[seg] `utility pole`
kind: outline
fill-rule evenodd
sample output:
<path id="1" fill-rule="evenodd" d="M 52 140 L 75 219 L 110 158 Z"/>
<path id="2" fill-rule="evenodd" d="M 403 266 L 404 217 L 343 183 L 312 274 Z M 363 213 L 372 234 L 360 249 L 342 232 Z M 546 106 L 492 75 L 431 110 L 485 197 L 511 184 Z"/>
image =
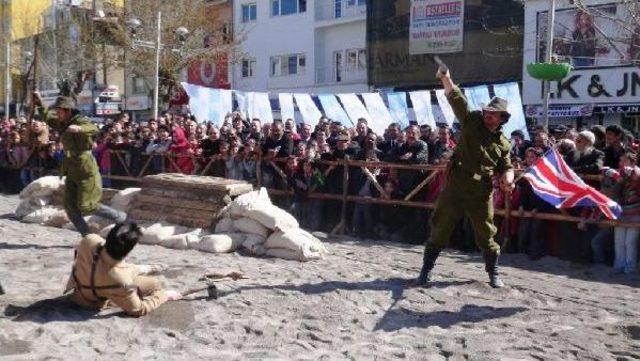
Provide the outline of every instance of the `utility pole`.
<path id="1" fill-rule="evenodd" d="M 155 71 L 155 84 L 154 88 L 153 111 L 153 119 L 158 119 L 159 95 L 160 76 L 159 71 L 160 63 L 161 41 L 161 23 L 162 13 L 159 11 L 157 14 L 157 31 L 156 48 Z"/>
<path id="2" fill-rule="evenodd" d="M 10 37 L 6 37 L 5 40 L 5 119 L 8 123 L 9 118 L 9 114 L 11 85 L 11 73 L 10 69 L 11 51 L 11 46 Z"/>
<path id="3" fill-rule="evenodd" d="M 545 63 L 551 63 L 552 59 L 553 49 L 554 32 L 555 12 L 556 5 L 554 0 L 550 0 L 550 4 L 547 19 L 547 39 L 546 46 Z M 544 103 L 543 110 L 544 128 L 548 130 L 549 120 L 549 111 L 550 89 L 551 81 L 543 81 L 544 87 Z"/>

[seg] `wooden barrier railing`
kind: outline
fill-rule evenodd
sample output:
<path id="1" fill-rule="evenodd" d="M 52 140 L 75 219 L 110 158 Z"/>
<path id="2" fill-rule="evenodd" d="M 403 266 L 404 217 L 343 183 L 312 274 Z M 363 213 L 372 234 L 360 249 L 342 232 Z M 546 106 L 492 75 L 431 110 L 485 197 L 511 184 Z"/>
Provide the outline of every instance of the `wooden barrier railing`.
<path id="1" fill-rule="evenodd" d="M 444 171 L 445 167 L 441 165 L 416 165 L 379 162 L 370 162 L 347 159 L 333 161 L 319 160 L 315 163 L 327 167 L 324 173 L 325 177 L 339 168 L 342 167 L 342 194 L 325 193 L 314 190 L 306 195 L 309 199 L 338 201 L 342 203 L 340 221 L 331 233 L 343 233 L 347 225 L 347 206 L 348 202 L 407 207 L 422 209 L 433 209 L 436 204 L 418 200 L 413 200 L 417 194 L 431 183 L 439 173 Z M 194 167 L 193 175 L 207 175 L 210 169 L 215 162 L 222 159 L 220 155 L 206 158 L 189 155 L 178 155 L 167 153 L 150 155 L 137 174 L 132 174 L 131 169 L 123 157 L 123 151 L 111 151 L 127 175 L 116 175 L 109 173 L 103 176 L 114 180 L 139 181 L 145 175 L 153 159 L 161 159 L 161 172 L 167 171 L 166 162 L 175 170 L 181 170 L 177 163 L 178 158 L 183 158 L 191 159 L 194 164 L 204 164 L 204 166 Z M 554 221 L 593 224 L 616 227 L 640 228 L 640 223 L 632 223 L 613 220 L 586 219 L 569 215 L 564 212 L 560 214 L 548 213 L 523 214 L 511 208 L 510 197 L 505 195 L 505 209 L 496 209 L 494 214 L 503 217 L 504 232 L 503 248 L 509 241 L 509 226 L 511 217 Z M 394 170 L 408 170 L 425 173 L 424 179 L 419 183 L 402 199 L 389 199 L 384 190 L 370 170 L 375 168 Z M 349 170 L 352 166 L 360 168 L 383 197 L 363 197 L 348 194 Z M 286 174 L 279 165 L 287 160 L 283 159 L 276 159 L 269 162 L 275 172 L 282 180 L 286 181 Z M 277 189 L 269 188 L 269 195 L 293 197 L 293 191 L 289 189 Z M 257 187 L 263 186 L 262 166 L 266 163 L 258 160 L 256 164 Z M 599 175 L 583 175 L 583 180 L 599 181 L 603 178 Z M 524 171 L 520 169 L 516 172 L 521 175 Z"/>

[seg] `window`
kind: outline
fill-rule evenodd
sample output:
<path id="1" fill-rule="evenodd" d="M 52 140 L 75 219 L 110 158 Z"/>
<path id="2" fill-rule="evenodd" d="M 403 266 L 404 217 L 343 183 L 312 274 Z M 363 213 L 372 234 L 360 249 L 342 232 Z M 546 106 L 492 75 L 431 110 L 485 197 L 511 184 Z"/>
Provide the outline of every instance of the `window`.
<path id="1" fill-rule="evenodd" d="M 242 61 L 242 78 L 247 78 L 255 76 L 256 60 L 254 59 L 246 59 Z"/>
<path id="2" fill-rule="evenodd" d="M 257 4 L 255 3 L 252 3 L 248 4 L 243 4 L 241 8 L 242 10 L 242 23 L 246 23 L 256 21 L 257 15 Z"/>
<path id="3" fill-rule="evenodd" d="M 367 65 L 366 53 L 366 49 L 348 49 L 346 52 L 346 66 L 348 70 L 353 71 L 357 71 L 366 70 Z"/>
<path id="4" fill-rule="evenodd" d="M 290 54 L 292 55 L 275 56 L 271 57 L 270 66 L 270 73 L 271 77 L 276 76 L 295 75 L 304 74 L 306 66 L 306 56 L 303 54 Z"/>
<path id="5" fill-rule="evenodd" d="M 278 16 L 287 15 L 306 12 L 307 0 L 271 0 L 272 7 L 271 12 L 272 16 Z"/>
<path id="6" fill-rule="evenodd" d="M 366 5 L 366 0 L 347 0 L 347 6 L 353 6 L 357 5 L 359 6 Z"/>
<path id="7" fill-rule="evenodd" d="M 133 79 L 133 93 L 136 94 L 144 93 L 146 92 L 146 88 L 145 79 L 141 77 L 136 77 L 134 78 Z"/>

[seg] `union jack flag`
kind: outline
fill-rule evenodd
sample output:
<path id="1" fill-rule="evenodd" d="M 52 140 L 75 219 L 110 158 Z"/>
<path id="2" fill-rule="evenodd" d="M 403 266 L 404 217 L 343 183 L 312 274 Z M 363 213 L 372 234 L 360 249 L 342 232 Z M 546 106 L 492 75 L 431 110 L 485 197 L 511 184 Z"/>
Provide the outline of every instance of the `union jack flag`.
<path id="1" fill-rule="evenodd" d="M 579 206 L 586 207 L 598 207 L 605 216 L 610 219 L 617 219 L 620 215 L 622 211 L 620 205 L 603 194 L 585 183 L 575 173 L 565 162 L 562 156 L 554 149 L 550 150 L 533 165 L 526 172 L 523 176 L 529 181 L 535 194 L 558 209 L 575 207 Z"/>

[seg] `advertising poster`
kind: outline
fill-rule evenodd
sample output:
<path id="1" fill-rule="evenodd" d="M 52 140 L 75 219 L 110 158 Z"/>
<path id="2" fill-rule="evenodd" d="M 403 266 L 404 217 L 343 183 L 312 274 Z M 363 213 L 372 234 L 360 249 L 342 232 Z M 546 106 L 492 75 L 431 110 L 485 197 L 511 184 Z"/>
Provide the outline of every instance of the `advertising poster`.
<path id="1" fill-rule="evenodd" d="M 433 54 L 458 52 L 463 50 L 464 8 L 464 0 L 412 0 L 411 5 L 410 35 L 409 50 L 410 54 Z"/>

